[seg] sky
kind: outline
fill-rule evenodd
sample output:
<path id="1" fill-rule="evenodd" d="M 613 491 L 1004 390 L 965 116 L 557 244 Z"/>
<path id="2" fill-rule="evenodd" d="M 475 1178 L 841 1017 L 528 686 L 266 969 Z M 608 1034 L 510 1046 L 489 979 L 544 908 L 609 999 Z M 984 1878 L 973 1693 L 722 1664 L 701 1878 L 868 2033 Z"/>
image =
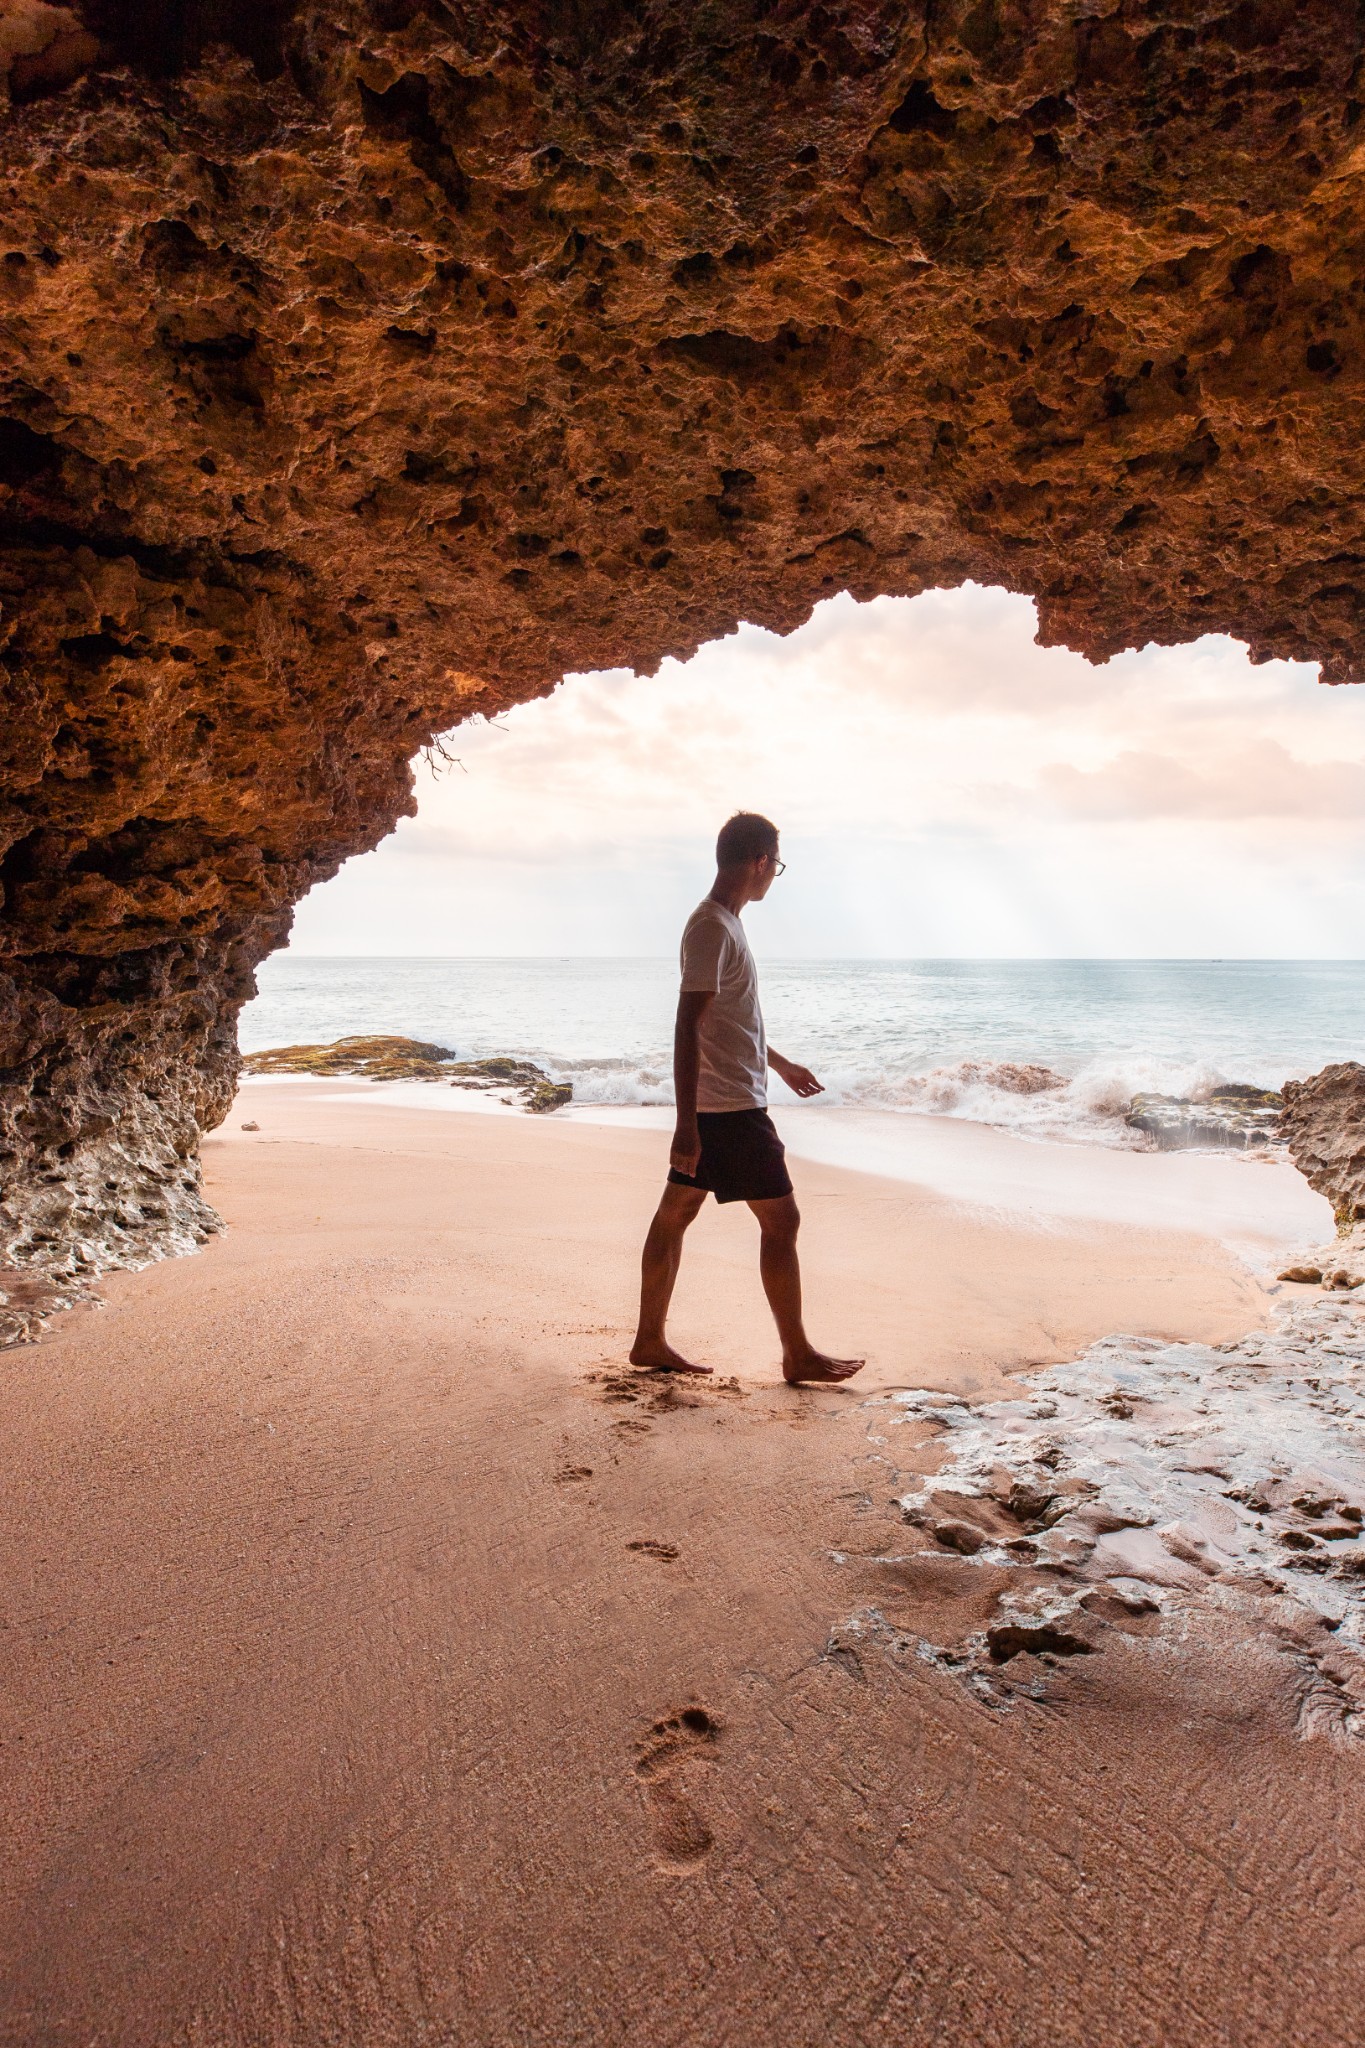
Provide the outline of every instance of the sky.
<path id="1" fill-rule="evenodd" d="M 761 810 L 779 823 L 787 869 L 760 910 L 768 958 L 1044 957 L 1361 957 L 1365 885 L 1365 691 L 1320 686 L 1315 665 L 1280 662 L 1252 666 L 1242 644 L 1213 635 L 1183 648 L 1132 650 L 1097 668 L 1069 650 L 1039 648 L 1032 600 L 972 584 L 911 599 L 833 597 L 786 639 L 749 625 L 647 678 L 619 670 L 567 677 L 549 698 L 458 728 L 447 744 L 453 763 L 418 766 L 418 814 L 301 903 L 290 948 L 295 955 L 670 955 L 687 912 L 710 886 L 715 830 L 735 808 Z"/>

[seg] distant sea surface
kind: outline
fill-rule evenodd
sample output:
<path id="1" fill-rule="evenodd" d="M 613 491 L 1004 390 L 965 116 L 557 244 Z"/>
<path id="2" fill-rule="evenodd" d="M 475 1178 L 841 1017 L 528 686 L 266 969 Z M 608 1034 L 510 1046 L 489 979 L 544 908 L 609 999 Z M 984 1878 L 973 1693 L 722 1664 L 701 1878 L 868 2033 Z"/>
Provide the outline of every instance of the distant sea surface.
<path id="1" fill-rule="evenodd" d="M 1147 1090 L 1198 1100 L 1226 1080 L 1276 1088 L 1331 1061 L 1365 1057 L 1365 962 L 1181 961 L 759 961 L 769 1040 L 784 1054 L 811 1066 L 826 1085 L 828 1105 L 958 1117 L 1033 1136 L 1124 1146 L 1137 1142 L 1122 1121 L 1134 1093 Z M 530 1059 L 574 1088 L 575 1101 L 601 1105 L 662 1105 L 671 1101 L 670 1052 L 677 969 L 670 959 L 305 958 L 281 952 L 259 969 L 260 994 L 241 1014 L 240 1041 L 243 1051 L 387 1032 L 437 1042 L 465 1058 L 507 1053 Z M 773 1102 L 793 1099 L 774 1081 Z"/>

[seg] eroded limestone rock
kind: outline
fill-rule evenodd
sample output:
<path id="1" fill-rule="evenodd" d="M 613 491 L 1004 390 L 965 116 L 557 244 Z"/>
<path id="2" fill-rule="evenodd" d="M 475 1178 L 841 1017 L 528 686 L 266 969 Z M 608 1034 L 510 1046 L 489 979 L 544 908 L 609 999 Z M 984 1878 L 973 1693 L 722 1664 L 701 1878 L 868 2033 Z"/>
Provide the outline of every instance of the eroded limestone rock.
<path id="1" fill-rule="evenodd" d="M 62 1262 L 84 1230 L 97 1258 L 145 1256 L 207 1223 L 193 1183 L 196 1131 L 221 1116 L 234 1080 L 233 1016 L 299 896 L 410 809 L 409 759 L 433 732 L 550 688 L 567 669 L 655 663 L 749 619 L 786 631 L 831 591 L 910 593 L 970 577 L 1038 595 L 1041 635 L 1101 659 L 1124 645 L 1230 631 L 1263 656 L 1321 658 L 1329 681 L 1362 673 L 1360 472 L 1365 145 L 1355 0 L 1217 0 L 1173 12 L 1151 0 L 835 0 L 819 5 L 403 0 L 0 0 L 3 388 L 0 392 L 0 881 L 8 1063 L 0 1080 L 0 1248 Z"/>
<path id="2" fill-rule="evenodd" d="M 1285 1104 L 1280 1126 L 1292 1158 L 1312 1187 L 1331 1202 L 1339 1230 L 1344 1236 L 1365 1225 L 1365 1067 L 1355 1061 L 1332 1064 L 1303 1082 L 1286 1082 L 1283 1092 Z"/>

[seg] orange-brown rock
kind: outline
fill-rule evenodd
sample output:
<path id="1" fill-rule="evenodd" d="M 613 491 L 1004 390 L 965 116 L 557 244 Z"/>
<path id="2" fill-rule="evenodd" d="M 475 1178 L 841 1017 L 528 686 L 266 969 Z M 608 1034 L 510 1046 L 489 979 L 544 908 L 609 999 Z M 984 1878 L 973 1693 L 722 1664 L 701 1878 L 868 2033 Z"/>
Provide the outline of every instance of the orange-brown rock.
<path id="1" fill-rule="evenodd" d="M 233 1017 L 302 891 L 383 835 L 410 804 L 409 758 L 434 730 L 550 687 L 564 671 L 683 653 L 744 617 L 787 630 L 832 590 L 905 593 L 970 577 L 1037 594 L 1043 635 L 1101 659 L 1125 645 L 1229 631 L 1266 655 L 1321 659 L 1329 681 L 1362 674 L 1360 420 L 1365 234 L 1360 8 L 1351 0 L 945 0 L 941 3 L 630 0 L 0 0 L 3 363 L 0 475 L 5 723 L 0 731 L 0 886 L 4 887 L 0 1241 L 40 1262 L 128 1257 L 209 1226 L 194 1182 L 197 1131 L 222 1114 L 235 1069 Z"/>
<path id="2" fill-rule="evenodd" d="M 1355 1061 L 1332 1064 L 1302 1082 L 1286 1081 L 1283 1092 L 1285 1106 L 1280 1127 L 1296 1165 L 1314 1189 L 1331 1202 L 1338 1230 L 1344 1237 L 1365 1225 L 1365 1067 Z"/>

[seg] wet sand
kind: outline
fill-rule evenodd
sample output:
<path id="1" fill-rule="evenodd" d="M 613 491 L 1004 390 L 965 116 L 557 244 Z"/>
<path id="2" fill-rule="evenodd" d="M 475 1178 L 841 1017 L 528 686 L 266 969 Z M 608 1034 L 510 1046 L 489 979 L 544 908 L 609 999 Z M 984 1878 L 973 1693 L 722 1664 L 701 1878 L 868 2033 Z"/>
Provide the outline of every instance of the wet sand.
<path id="1" fill-rule="evenodd" d="M 1234 1615 L 1193 1612 L 1177 1642 L 1137 1615 L 1093 1653 L 1038 1667 L 1039 1697 L 994 1710 L 903 1644 L 948 1636 L 995 1601 L 992 1570 L 917 1543 L 887 1495 L 878 1391 L 922 1385 L 989 1399 L 1022 1367 L 1068 1358 L 1110 1330 L 1224 1342 L 1264 1318 L 1265 1293 L 1215 1237 L 1088 1218 L 1041 1229 L 907 1182 L 800 1164 L 812 1333 L 869 1350 L 869 1370 L 845 1392 L 781 1387 L 746 1214 L 708 1210 L 692 1235 L 675 1334 L 719 1370 L 705 1388 L 624 1375 L 638 1242 L 660 1179 L 660 1140 L 647 1131 L 377 1106 L 286 1083 L 254 1087 L 206 1153 L 210 1195 L 232 1226 L 204 1255 L 107 1282 L 108 1303 L 4 1361 L 4 1755 L 0 2039 L 24 2044 L 658 2044 L 1104 2043 L 1341 2043 L 1355 2036 L 1365 1918 L 1354 1887 L 1365 1819 L 1361 1751 L 1302 1739 L 1289 1661 Z M 849 1614 L 883 1618 L 849 1655 Z"/>

